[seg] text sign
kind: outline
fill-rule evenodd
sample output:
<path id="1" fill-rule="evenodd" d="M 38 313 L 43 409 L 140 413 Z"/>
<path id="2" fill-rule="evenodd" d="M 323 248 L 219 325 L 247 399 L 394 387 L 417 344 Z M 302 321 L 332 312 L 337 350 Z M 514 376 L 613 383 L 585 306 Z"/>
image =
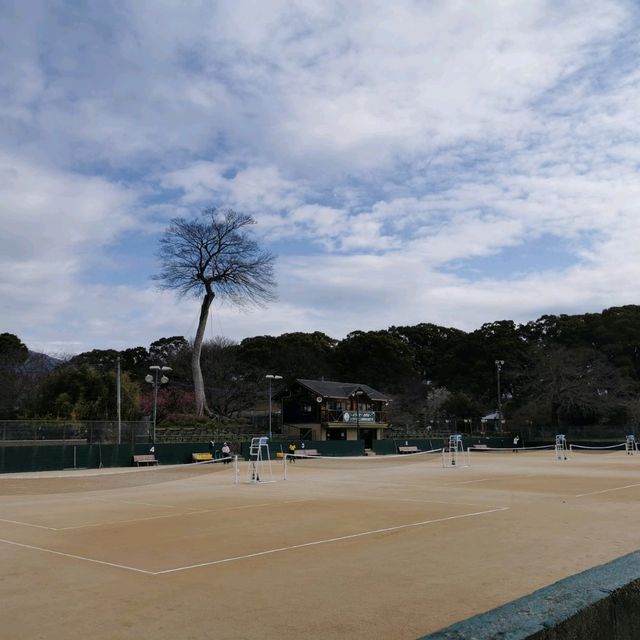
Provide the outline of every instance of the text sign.
<path id="1" fill-rule="evenodd" d="M 351 424 L 366 423 L 376 423 L 376 418 L 374 411 L 361 411 L 359 412 L 353 411 L 349 412 L 343 412 L 343 421 Z"/>

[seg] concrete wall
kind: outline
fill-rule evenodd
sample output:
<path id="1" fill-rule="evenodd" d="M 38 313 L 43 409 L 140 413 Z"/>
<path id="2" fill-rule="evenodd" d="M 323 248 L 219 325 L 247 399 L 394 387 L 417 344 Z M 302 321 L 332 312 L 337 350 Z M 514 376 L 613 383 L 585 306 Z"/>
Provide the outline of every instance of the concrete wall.
<path id="1" fill-rule="evenodd" d="M 640 550 L 568 578 L 496 609 L 461 622 L 424 637 L 419 640 L 545 640 L 640 640 Z"/>

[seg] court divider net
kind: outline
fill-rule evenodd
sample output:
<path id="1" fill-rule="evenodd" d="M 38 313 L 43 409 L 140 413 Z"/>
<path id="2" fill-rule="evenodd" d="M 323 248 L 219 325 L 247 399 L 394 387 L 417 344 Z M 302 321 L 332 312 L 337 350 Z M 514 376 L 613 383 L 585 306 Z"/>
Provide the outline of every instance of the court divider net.
<path id="1" fill-rule="evenodd" d="M 287 453 L 284 457 L 284 467 L 285 479 L 287 476 L 287 470 L 291 471 L 299 465 L 304 468 L 318 470 L 371 471 L 381 469 L 400 468 L 432 461 L 441 462 L 442 448 L 403 454 L 363 456 L 335 456 L 309 455 L 299 451 L 294 454 Z"/>
<path id="2" fill-rule="evenodd" d="M 238 465 L 237 456 L 230 456 L 225 458 L 221 458 L 175 465 L 154 465 L 120 468 L 85 469 L 51 472 L 46 471 L 17 474 L 0 474 L 0 495 L 31 494 L 31 495 L 96 491 L 148 485 L 194 479 L 212 474 L 228 474 L 229 483 L 238 483 Z"/>
<path id="3" fill-rule="evenodd" d="M 625 451 L 627 444 L 626 442 L 622 442 L 614 445 L 604 446 L 591 446 L 575 444 L 570 444 L 569 447 L 571 452 L 584 453 L 592 453 L 603 452 L 607 453 L 616 452 L 616 450 Z"/>
<path id="4" fill-rule="evenodd" d="M 510 447 L 493 447 L 472 445 L 467 449 L 475 455 L 477 453 L 495 453 L 499 454 L 504 453 L 516 453 L 525 452 L 523 453 L 545 450 L 551 450 L 555 449 L 555 444 L 550 444 L 546 445 L 541 445 L 529 447 L 514 446 Z"/>

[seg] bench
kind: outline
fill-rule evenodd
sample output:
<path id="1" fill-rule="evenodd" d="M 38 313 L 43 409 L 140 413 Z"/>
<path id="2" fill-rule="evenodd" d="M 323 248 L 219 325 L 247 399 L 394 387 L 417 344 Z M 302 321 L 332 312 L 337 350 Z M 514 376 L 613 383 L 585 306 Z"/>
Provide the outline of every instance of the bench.
<path id="1" fill-rule="evenodd" d="M 192 453 L 192 462 L 206 461 L 214 459 L 213 458 L 213 454 L 208 452 L 203 452 L 199 453 Z"/>
<path id="2" fill-rule="evenodd" d="M 485 444 L 475 444 L 471 446 L 474 449 L 487 449 L 489 445 Z"/>
<path id="3" fill-rule="evenodd" d="M 401 454 L 405 454 L 418 453 L 420 449 L 416 446 L 399 446 L 398 449 L 398 453 Z"/>
<path id="4" fill-rule="evenodd" d="M 158 460 L 156 459 L 154 454 L 145 454 L 141 455 L 133 455 L 133 462 L 136 466 L 140 466 L 142 464 L 158 464 Z"/>
<path id="5" fill-rule="evenodd" d="M 296 458 L 297 457 L 309 457 L 318 456 L 321 454 L 315 449 L 297 449 L 295 453 Z"/>

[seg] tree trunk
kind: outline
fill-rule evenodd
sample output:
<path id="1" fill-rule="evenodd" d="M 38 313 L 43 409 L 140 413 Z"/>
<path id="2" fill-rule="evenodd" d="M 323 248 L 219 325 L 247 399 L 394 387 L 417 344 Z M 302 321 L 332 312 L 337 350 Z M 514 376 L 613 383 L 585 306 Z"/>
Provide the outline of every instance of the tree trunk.
<path id="1" fill-rule="evenodd" d="M 202 301 L 198 326 L 194 342 L 191 362 L 195 396 L 196 412 L 197 416 L 202 416 L 205 412 L 210 413 L 206 400 L 203 379 L 200 362 L 202 345 L 205 333 L 209 310 L 215 295 L 207 286 L 205 295 Z"/>

